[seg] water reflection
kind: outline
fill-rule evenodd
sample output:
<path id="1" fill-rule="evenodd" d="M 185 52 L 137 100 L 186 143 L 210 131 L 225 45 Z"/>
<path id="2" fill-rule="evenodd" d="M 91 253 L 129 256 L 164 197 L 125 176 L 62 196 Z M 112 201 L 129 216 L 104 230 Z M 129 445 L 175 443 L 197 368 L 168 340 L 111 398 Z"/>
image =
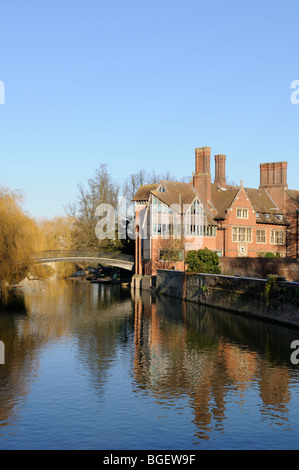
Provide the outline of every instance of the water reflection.
<path id="1" fill-rule="evenodd" d="M 51 283 L 23 282 L 23 289 L 18 292 L 18 302 L 12 307 L 0 314 L 0 339 L 4 342 L 6 350 L 5 365 L 0 366 L 0 428 L 17 423 L 21 411 L 27 397 L 30 393 L 32 385 L 41 374 L 39 360 L 44 351 L 50 351 L 58 344 L 68 344 L 75 348 L 77 357 L 83 366 L 92 373 L 97 388 L 103 384 L 109 365 L 109 360 L 114 357 L 117 347 L 117 339 L 114 333 L 121 333 L 126 327 L 126 317 L 131 314 L 131 300 L 128 292 L 120 293 L 118 286 L 97 286 L 86 283 L 69 283 L 61 281 L 55 281 Z M 63 362 L 56 367 L 64 368 Z"/>
<path id="2" fill-rule="evenodd" d="M 186 434 L 185 446 L 197 445 L 233 431 L 237 443 L 239 434 L 249 433 L 256 444 L 254 426 L 259 429 L 263 424 L 286 430 L 293 430 L 291 410 L 299 409 L 297 392 L 299 381 L 298 369 L 290 363 L 290 343 L 299 336 L 297 330 L 247 318 L 162 296 L 153 296 L 148 292 L 136 293 L 116 285 L 95 285 L 79 281 L 49 285 L 24 285 L 24 297 L 20 296 L 21 308 L 16 312 L 0 312 L 0 338 L 6 345 L 6 364 L 0 367 L 0 441 L 9 434 L 19 436 L 20 441 L 26 442 L 26 435 L 35 432 L 36 418 L 44 415 L 46 406 L 54 399 L 57 412 L 47 416 L 53 427 L 52 435 L 45 427 L 45 449 L 51 440 L 57 447 L 63 445 L 59 433 L 61 412 L 71 401 L 67 447 L 76 447 L 79 433 L 86 438 L 86 448 L 98 445 L 93 436 L 101 433 L 110 443 L 117 434 L 117 445 L 125 449 L 125 435 L 121 426 L 125 426 L 134 444 L 145 448 L 141 436 L 151 435 L 152 448 L 159 443 L 158 426 L 171 415 L 176 425 L 166 429 L 170 437 L 176 427 Z M 61 353 L 55 367 L 70 380 L 67 390 L 62 389 L 63 384 L 44 379 L 46 384 L 36 386 L 32 407 L 26 415 L 26 423 L 22 423 L 26 401 L 32 394 L 32 387 L 52 368 L 51 356 L 58 348 Z M 72 356 L 67 368 L 63 358 Z M 74 426 L 76 421 L 80 421 L 80 430 Z M 89 409 L 88 396 L 94 407 Z M 246 416 L 247 422 L 242 422 L 242 416 Z M 152 426 L 151 433 L 146 426 Z"/>
<path id="3" fill-rule="evenodd" d="M 135 336 L 134 375 L 137 389 L 150 389 L 158 401 L 164 402 L 178 396 L 189 396 L 197 429 L 195 437 L 208 440 L 213 430 L 223 430 L 223 421 L 227 419 L 233 402 L 241 410 L 258 403 L 260 414 L 263 419 L 269 419 L 277 425 L 285 425 L 288 421 L 289 404 L 291 397 L 291 386 L 294 375 L 298 381 L 298 371 L 290 365 L 290 345 L 297 332 L 291 329 L 246 318 L 161 296 L 153 302 L 149 294 L 135 295 Z M 255 397 L 255 401 L 251 403 L 252 398 L 250 394 Z"/>

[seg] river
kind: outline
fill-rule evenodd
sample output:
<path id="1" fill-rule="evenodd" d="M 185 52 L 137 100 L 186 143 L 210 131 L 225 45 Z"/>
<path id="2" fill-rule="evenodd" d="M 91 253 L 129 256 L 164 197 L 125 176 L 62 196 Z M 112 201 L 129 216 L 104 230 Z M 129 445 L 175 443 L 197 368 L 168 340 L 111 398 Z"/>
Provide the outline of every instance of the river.
<path id="1" fill-rule="evenodd" d="M 0 313 L 0 339 L 5 345 L 5 364 L 0 364 L 0 449 L 77 449 L 132 450 L 273 449 L 298 449 L 299 421 L 299 367 L 291 363 L 291 343 L 299 338 L 299 330 L 252 319 L 166 297 L 156 297 L 147 292 L 137 293 L 119 285 L 100 285 L 79 281 L 52 287 L 38 285 L 21 289 L 19 307 Z"/>

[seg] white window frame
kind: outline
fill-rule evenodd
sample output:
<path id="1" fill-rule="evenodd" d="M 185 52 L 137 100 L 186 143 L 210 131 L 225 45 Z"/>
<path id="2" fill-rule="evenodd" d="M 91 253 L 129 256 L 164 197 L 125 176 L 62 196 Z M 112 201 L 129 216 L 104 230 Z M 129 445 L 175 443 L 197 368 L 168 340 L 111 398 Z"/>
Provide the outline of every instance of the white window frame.
<path id="1" fill-rule="evenodd" d="M 285 232 L 282 230 L 271 230 L 270 233 L 270 244 L 280 245 L 284 245 L 285 243 Z"/>
<path id="2" fill-rule="evenodd" d="M 248 219 L 249 217 L 249 209 L 247 208 L 238 207 L 236 213 L 236 217 L 239 219 Z"/>
<path id="3" fill-rule="evenodd" d="M 250 227 L 239 226 L 236 226 L 232 227 L 232 242 L 237 243 L 252 243 L 252 228 Z"/>
<path id="4" fill-rule="evenodd" d="M 264 229 L 256 229 L 256 243 L 261 244 L 266 244 L 267 242 L 267 231 Z M 261 234 L 264 233 L 264 236 Z M 264 241 L 261 240 L 264 238 Z M 259 231 L 259 235 L 258 233 Z"/>

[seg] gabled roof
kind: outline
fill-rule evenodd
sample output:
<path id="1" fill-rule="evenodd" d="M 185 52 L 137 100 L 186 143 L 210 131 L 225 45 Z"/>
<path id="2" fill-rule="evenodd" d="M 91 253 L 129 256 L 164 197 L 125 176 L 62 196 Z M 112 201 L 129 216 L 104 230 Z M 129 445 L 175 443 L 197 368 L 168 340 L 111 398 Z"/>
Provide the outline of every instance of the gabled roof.
<path id="1" fill-rule="evenodd" d="M 224 189 L 217 184 L 213 183 L 211 186 L 212 190 L 212 203 L 216 211 L 215 217 L 217 219 L 215 220 L 224 219 L 227 217 L 227 211 L 231 206 L 235 198 L 238 193 L 240 188 L 238 187 L 231 186 Z"/>
<path id="2" fill-rule="evenodd" d="M 169 206 L 176 204 L 181 204 L 182 208 L 185 205 L 189 206 L 197 196 L 203 206 L 208 225 L 217 225 L 215 221 L 226 219 L 228 211 L 232 205 L 237 195 L 240 190 L 240 186 L 226 186 L 226 188 L 222 188 L 216 183 L 211 184 L 212 195 L 211 208 L 204 204 L 200 197 L 191 183 L 187 183 L 163 180 L 156 184 L 146 185 L 141 186 L 133 197 L 133 201 L 148 201 L 152 194 L 162 202 Z M 282 215 L 282 210 L 278 207 L 269 194 L 266 189 L 244 188 L 244 189 L 255 212 L 258 213 L 257 223 L 277 225 L 288 225 L 289 223 L 286 217 L 282 216 L 280 221 L 276 215 Z M 299 191 L 287 190 L 287 192 L 295 204 L 299 205 Z M 164 191 L 156 191 L 162 184 Z"/>
<path id="3" fill-rule="evenodd" d="M 290 222 L 283 216 L 280 221 L 276 215 L 282 214 L 282 211 L 276 204 L 265 189 L 245 188 L 244 189 L 255 212 L 260 214 L 257 218 L 257 222 L 267 224 L 286 225 Z M 234 186 L 230 186 L 222 189 L 218 184 L 212 184 L 212 202 L 216 210 L 215 219 L 217 220 L 226 218 L 228 209 L 230 208 L 240 189 L 240 187 Z M 299 201 L 299 191 L 298 193 L 298 203 Z"/>
<path id="4" fill-rule="evenodd" d="M 149 184 L 147 185 L 142 185 L 137 191 L 132 199 L 133 202 L 142 201 L 148 201 L 151 191 L 155 190 L 158 186 L 158 184 Z"/>
<path id="5" fill-rule="evenodd" d="M 152 194 L 169 206 L 173 204 L 191 204 L 195 198 L 197 194 L 192 184 L 188 183 L 184 183 L 171 181 L 164 181 L 164 180 L 156 184 L 142 185 L 137 191 L 132 200 L 133 201 L 148 201 L 151 194 Z M 165 190 L 165 192 L 156 191 L 161 184 L 161 182 Z"/>
<path id="6" fill-rule="evenodd" d="M 162 180 L 157 184 L 141 186 L 131 201 L 148 201 L 151 195 L 155 196 L 159 200 L 169 206 L 176 204 L 183 206 L 190 206 L 196 197 L 197 197 L 203 206 L 208 225 L 217 225 L 212 212 L 202 201 L 200 197 L 191 183 L 187 183 L 172 181 L 168 181 Z M 157 191 L 158 187 L 162 184 L 165 191 Z"/>
<path id="7" fill-rule="evenodd" d="M 194 188 L 190 183 L 186 183 L 171 181 L 165 181 L 161 181 L 165 190 L 165 192 L 153 190 L 152 193 L 154 195 L 163 202 L 169 206 L 173 204 L 177 204 L 181 203 L 183 205 L 190 205 L 196 197 L 197 193 Z"/>
<path id="8" fill-rule="evenodd" d="M 282 211 L 273 200 L 269 194 L 265 189 L 259 189 L 245 188 L 249 199 L 255 211 L 258 215 L 256 219 L 257 223 L 269 224 L 280 225 L 289 225 L 289 222 L 286 217 L 282 215 Z M 279 219 L 276 217 L 278 216 L 282 217 Z"/>
<path id="9" fill-rule="evenodd" d="M 213 213 L 211 211 L 203 202 L 194 187 L 192 183 L 187 183 L 171 181 L 161 181 L 166 192 L 152 191 L 153 195 L 169 206 L 176 204 L 181 204 L 183 210 L 184 206 L 190 206 L 197 197 L 203 207 L 206 218 L 206 223 L 209 225 L 217 225 L 214 219 Z"/>

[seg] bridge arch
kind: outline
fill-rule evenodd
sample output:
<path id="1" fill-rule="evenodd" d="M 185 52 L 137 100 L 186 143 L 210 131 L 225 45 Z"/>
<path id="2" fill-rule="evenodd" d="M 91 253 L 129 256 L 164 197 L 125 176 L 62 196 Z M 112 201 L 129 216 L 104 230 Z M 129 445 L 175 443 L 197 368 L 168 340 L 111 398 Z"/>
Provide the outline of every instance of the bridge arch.
<path id="1" fill-rule="evenodd" d="M 112 266 L 131 271 L 133 270 L 134 264 L 133 256 L 120 253 L 107 252 L 101 253 L 86 252 L 73 250 L 52 250 L 48 251 L 35 252 L 34 256 L 35 262 L 37 264 L 45 264 L 57 262 L 71 262 L 98 263 L 108 266 Z"/>

